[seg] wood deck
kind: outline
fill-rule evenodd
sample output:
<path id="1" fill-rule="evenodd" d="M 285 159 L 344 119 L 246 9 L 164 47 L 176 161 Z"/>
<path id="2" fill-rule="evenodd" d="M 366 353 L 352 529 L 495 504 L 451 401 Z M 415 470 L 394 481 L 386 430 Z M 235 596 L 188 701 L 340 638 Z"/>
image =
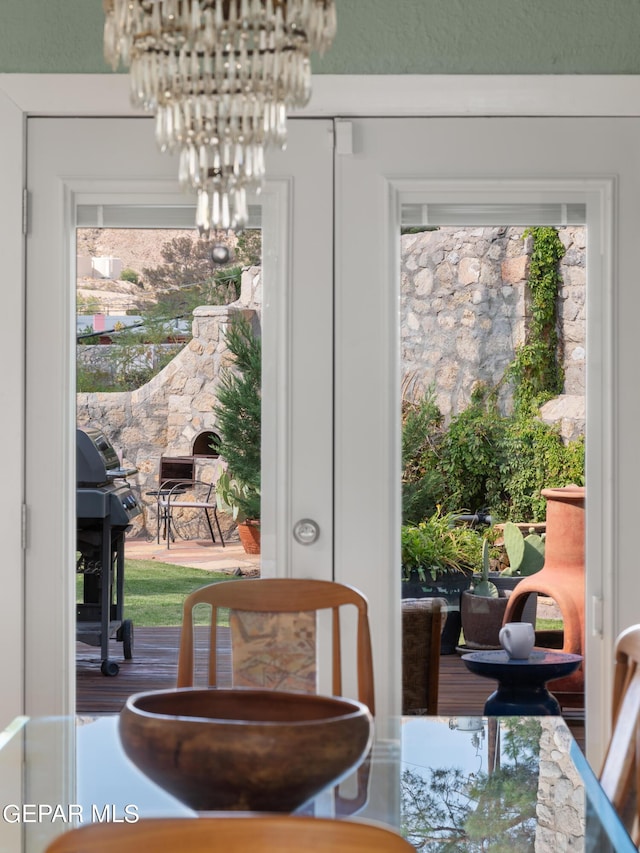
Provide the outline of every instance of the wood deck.
<path id="1" fill-rule="evenodd" d="M 82 714 L 115 713 L 120 711 L 129 695 L 144 691 L 175 687 L 180 627 L 161 628 L 135 628 L 133 658 L 128 661 L 122 659 L 122 643 L 113 641 L 111 655 L 119 663 L 120 671 L 116 677 L 104 677 L 100 671 L 100 648 L 77 643 L 77 712 Z M 454 654 L 440 656 L 440 684 L 438 713 L 443 716 L 482 716 L 484 703 L 488 695 L 493 691 L 495 682 L 470 673 L 459 656 Z M 228 641 L 219 662 L 222 677 L 221 686 L 228 682 L 230 670 Z M 584 744 L 584 726 L 581 720 L 568 720 L 578 743 Z M 208 629 L 196 629 L 203 637 Z"/>

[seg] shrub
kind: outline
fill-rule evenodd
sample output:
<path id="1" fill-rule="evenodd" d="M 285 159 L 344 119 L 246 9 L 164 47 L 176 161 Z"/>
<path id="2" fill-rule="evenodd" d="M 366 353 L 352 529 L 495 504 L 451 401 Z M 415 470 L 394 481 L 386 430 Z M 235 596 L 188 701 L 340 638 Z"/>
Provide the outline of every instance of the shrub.
<path id="1" fill-rule="evenodd" d="M 140 284 L 140 277 L 138 273 L 134 270 L 130 268 L 126 268 L 122 270 L 120 276 L 120 280 L 130 282 L 136 284 Z"/>
<path id="2" fill-rule="evenodd" d="M 427 572 L 434 581 L 440 574 L 458 574 L 471 575 L 481 565 L 482 553 L 482 537 L 474 530 L 466 526 L 456 526 L 454 513 L 444 513 L 438 508 L 430 517 L 416 525 L 403 525 L 401 535 L 403 579 L 408 580 L 414 571 L 421 580 L 426 580 Z"/>
<path id="3" fill-rule="evenodd" d="M 429 389 L 421 400 L 412 402 L 406 400 L 403 404 L 402 453 L 402 498 L 404 523 L 416 523 L 433 514 L 442 499 L 444 485 L 438 464 L 437 455 L 442 432 L 442 416 L 437 406 L 433 389 Z"/>

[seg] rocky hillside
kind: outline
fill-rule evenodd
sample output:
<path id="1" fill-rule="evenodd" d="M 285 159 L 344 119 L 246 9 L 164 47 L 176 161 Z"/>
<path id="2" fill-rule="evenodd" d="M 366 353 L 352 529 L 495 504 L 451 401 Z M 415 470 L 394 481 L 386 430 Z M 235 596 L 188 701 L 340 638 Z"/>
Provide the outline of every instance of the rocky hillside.
<path id="1" fill-rule="evenodd" d="M 78 256 L 121 258 L 124 268 L 130 268 L 140 272 L 146 267 L 151 268 L 163 263 L 161 249 L 163 244 L 177 237 L 192 236 L 195 242 L 197 236 L 195 231 L 159 229 L 113 229 L 86 228 L 77 230 L 77 252 Z"/>
<path id="2" fill-rule="evenodd" d="M 190 236 L 195 243 L 198 239 L 195 229 L 144 229 L 82 228 L 77 231 L 77 256 L 82 257 L 111 257 L 121 259 L 123 269 L 131 269 L 141 274 L 143 269 L 157 267 L 164 263 L 161 251 L 164 244 L 178 237 Z M 87 299 L 98 305 L 106 313 L 118 314 L 141 309 L 155 300 L 154 290 L 147 285 L 96 277 L 84 277 L 77 280 L 77 294 L 80 304 L 86 307 Z"/>

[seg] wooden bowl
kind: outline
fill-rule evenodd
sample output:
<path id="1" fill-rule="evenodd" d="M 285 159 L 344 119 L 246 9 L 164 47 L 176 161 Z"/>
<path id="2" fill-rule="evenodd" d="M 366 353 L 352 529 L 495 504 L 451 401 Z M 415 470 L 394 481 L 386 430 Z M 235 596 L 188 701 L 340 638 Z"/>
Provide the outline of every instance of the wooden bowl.
<path id="1" fill-rule="evenodd" d="M 370 747 L 372 734 L 372 718 L 367 706 L 355 701 L 319 695 L 247 689 L 182 689 L 148 692 L 130 696 L 120 715 L 119 730 L 124 750 L 134 764 L 155 782 L 191 808 L 200 811 L 232 810 L 289 812 L 298 808 L 327 786 L 338 781 L 359 763 Z"/>

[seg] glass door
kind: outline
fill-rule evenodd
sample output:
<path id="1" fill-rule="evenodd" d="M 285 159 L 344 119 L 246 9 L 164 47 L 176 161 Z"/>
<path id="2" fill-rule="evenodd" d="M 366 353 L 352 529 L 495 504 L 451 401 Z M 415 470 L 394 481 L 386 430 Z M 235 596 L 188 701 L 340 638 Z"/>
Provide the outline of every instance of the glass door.
<path id="1" fill-rule="evenodd" d="M 401 502 L 400 487 L 401 400 L 400 323 L 401 262 L 400 239 L 403 206 L 482 205 L 486 214 L 499 207 L 484 224 L 513 222 L 505 213 L 511 204 L 585 206 L 587 233 L 587 463 L 589 490 L 587 517 L 586 637 L 588 741 L 596 754 L 610 710 L 599 686 L 608 679 L 613 637 L 617 630 L 635 619 L 625 604 L 623 590 L 632 588 L 632 578 L 613 556 L 620 546 L 620 521 L 610 508 L 627 489 L 625 471 L 616 467 L 617 441 L 627 442 L 611 428 L 628 404 L 613 382 L 618 343 L 612 327 L 621 321 L 614 290 L 633 300 L 629 286 L 633 279 L 633 224 L 638 215 L 634 158 L 640 126 L 634 121 L 609 122 L 596 119 L 353 119 L 352 126 L 353 151 L 336 155 L 336 228 L 338 236 L 336 285 L 336 579 L 347 579 L 365 591 L 373 602 L 372 624 L 386 626 L 375 637 L 374 655 L 382 685 L 381 704 L 399 708 L 400 613 L 399 598 Z M 616 279 L 612 278 L 614 213 L 617 225 Z M 460 337 L 454 325 L 450 335 Z"/>
<path id="2" fill-rule="evenodd" d="M 85 240 L 88 226 L 185 226 L 194 203 L 177 190 L 177 164 L 156 150 L 151 119 L 30 119 L 28 129 L 28 184 L 33 200 L 27 246 L 27 451 L 26 498 L 29 530 L 26 554 L 26 677 L 27 711 L 31 714 L 61 714 L 74 709 L 76 500 L 75 465 L 76 387 L 76 277 L 94 252 Z M 291 129 L 286 153 L 272 152 L 268 164 L 270 178 L 256 203 L 259 207 L 263 237 L 262 270 L 263 431 L 262 438 L 262 575 L 287 575 L 295 573 L 330 578 L 332 513 L 331 286 L 332 127 L 328 121 L 298 121 Z M 313 547 L 299 547 L 290 534 L 295 520 L 314 517 L 323 535 Z M 91 404 L 99 408 L 87 414 L 94 419 L 103 411 L 105 432 L 122 432 L 115 413 L 98 393 Z M 108 257 L 94 263 L 97 275 L 112 275 L 114 261 Z M 84 248 L 77 263 L 77 227 L 83 226 Z"/>

